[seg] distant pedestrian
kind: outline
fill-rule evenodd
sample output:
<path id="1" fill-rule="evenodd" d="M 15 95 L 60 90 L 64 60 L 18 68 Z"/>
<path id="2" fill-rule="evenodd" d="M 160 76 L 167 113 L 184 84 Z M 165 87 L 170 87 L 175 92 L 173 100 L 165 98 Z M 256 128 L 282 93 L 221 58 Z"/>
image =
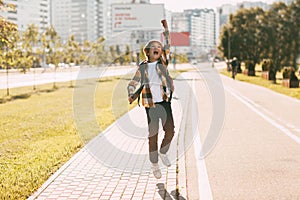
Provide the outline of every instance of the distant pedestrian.
<path id="1" fill-rule="evenodd" d="M 231 63 L 232 71 L 232 78 L 235 79 L 235 76 L 237 72 L 238 62 L 237 58 L 235 57 L 234 57 Z"/>
<path id="2" fill-rule="evenodd" d="M 172 166 L 167 155 L 174 133 L 174 123 L 171 104 L 172 93 L 174 89 L 172 78 L 170 76 L 167 68 L 168 62 L 164 52 L 162 43 L 160 41 L 150 40 L 143 49 L 147 59 L 140 64 L 133 78 L 129 83 L 127 88 L 128 90 L 128 99 L 131 104 L 142 91 L 142 104 L 145 108 L 148 122 L 148 130 L 149 156 L 152 167 L 153 173 L 156 178 L 161 178 L 161 171 L 158 162 L 158 156 L 166 167 Z M 158 149 L 158 141 L 159 119 L 161 119 L 164 132 L 164 137 L 159 150 Z M 140 83 L 141 87 L 135 93 L 136 88 Z"/>
<path id="3" fill-rule="evenodd" d="M 176 70 L 176 54 L 174 53 L 172 57 L 173 57 L 172 60 L 173 65 L 173 69 Z"/>

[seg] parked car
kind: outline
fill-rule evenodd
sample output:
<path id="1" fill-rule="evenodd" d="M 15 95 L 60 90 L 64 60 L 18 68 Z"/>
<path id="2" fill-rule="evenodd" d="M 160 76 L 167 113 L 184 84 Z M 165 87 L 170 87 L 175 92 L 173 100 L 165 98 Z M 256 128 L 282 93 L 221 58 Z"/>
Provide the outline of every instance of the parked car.
<path id="1" fill-rule="evenodd" d="M 198 63 L 196 59 L 192 59 L 191 62 L 191 64 L 196 65 L 198 64 L 196 63 Z"/>

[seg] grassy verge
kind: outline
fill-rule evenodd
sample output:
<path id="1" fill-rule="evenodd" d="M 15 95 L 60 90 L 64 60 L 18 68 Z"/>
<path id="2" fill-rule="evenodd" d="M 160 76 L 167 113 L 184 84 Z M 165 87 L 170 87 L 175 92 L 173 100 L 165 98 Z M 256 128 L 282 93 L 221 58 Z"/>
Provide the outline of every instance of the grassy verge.
<path id="1" fill-rule="evenodd" d="M 83 80 L 73 84 L 74 87 L 70 87 L 70 82 L 61 83 L 57 83 L 55 89 L 52 84 L 38 85 L 36 91 L 31 87 L 26 87 L 10 89 L 10 96 L 6 96 L 6 90 L 0 90 L 0 161 L 0 199 L 26 199 L 35 191 L 56 171 L 88 142 L 92 138 L 105 129 L 118 118 L 136 105 L 136 102 L 131 105 L 127 104 L 127 96 L 126 87 L 128 82 L 132 75 L 128 75 L 121 77 L 107 77 L 109 78 Z M 91 102 L 92 106 L 88 106 L 94 118 L 93 120 L 85 117 L 75 120 L 75 113 L 84 115 L 85 109 Z M 180 72 L 172 71 L 172 76 L 177 76 Z"/>
<path id="2" fill-rule="evenodd" d="M 127 100 L 126 87 L 123 82 L 128 82 L 127 78 L 112 77 L 107 79 L 82 81 L 79 86 L 73 88 L 69 87 L 69 83 L 61 83 L 57 85 L 57 89 L 52 90 L 52 84 L 38 86 L 38 90 L 32 92 L 32 87 L 28 87 L 11 89 L 11 96 L 5 97 L 6 90 L 0 90 L 2 102 L 0 105 L 0 169 L 0 199 L 25 199 L 43 184 L 53 173 L 76 153 L 84 145 L 87 140 L 92 138 L 107 127 L 117 118 L 136 105 L 128 106 Z M 73 115 L 73 98 L 74 91 L 92 84 L 97 85 L 94 96 L 94 110 L 98 126 L 97 131 L 88 134 L 89 138 L 85 138 L 77 132 L 77 128 L 78 124 L 75 123 Z M 118 110 L 118 113 L 112 113 L 112 99 L 114 95 L 119 96 L 119 101 L 114 102 L 114 110 Z"/>
<path id="3" fill-rule="evenodd" d="M 236 75 L 235 79 L 237 80 L 246 82 L 254 84 L 268 88 L 276 92 L 289 96 L 299 99 L 300 99 L 300 88 L 289 88 L 282 86 L 282 77 L 281 73 L 278 73 L 276 83 L 273 83 L 273 81 L 271 81 L 264 79 L 261 77 L 261 73 L 260 71 L 256 71 L 256 76 L 248 76 L 240 73 Z M 229 72 L 225 69 L 220 71 L 221 74 L 231 77 L 231 72 Z"/>

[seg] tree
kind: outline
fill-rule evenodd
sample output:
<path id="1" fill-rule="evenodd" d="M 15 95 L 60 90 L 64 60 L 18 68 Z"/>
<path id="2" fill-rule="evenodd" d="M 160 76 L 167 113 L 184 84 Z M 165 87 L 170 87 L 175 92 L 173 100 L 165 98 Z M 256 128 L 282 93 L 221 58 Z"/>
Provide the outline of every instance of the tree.
<path id="1" fill-rule="evenodd" d="M 22 45 L 24 50 L 25 50 L 27 55 L 25 56 L 30 57 L 30 59 L 31 63 L 27 63 L 30 64 L 30 67 L 37 67 L 33 65 L 34 56 L 38 63 L 35 65 L 39 65 L 39 61 L 37 52 L 39 37 L 38 27 L 34 24 L 29 24 L 25 31 L 23 32 L 22 39 Z"/>
<path id="2" fill-rule="evenodd" d="M 61 55 L 61 51 L 59 50 L 61 47 L 62 46 L 61 41 L 54 27 L 53 26 L 49 26 L 51 27 L 46 28 L 46 30 L 42 35 L 41 39 L 43 52 L 44 52 L 46 59 L 45 59 L 47 64 L 50 63 L 54 65 L 54 77 L 53 88 L 56 88 L 56 72 L 58 65 L 60 61 Z"/>
<path id="3" fill-rule="evenodd" d="M 231 57 L 229 54 L 229 45 L 228 45 L 230 41 L 230 32 L 229 25 L 224 25 L 223 27 L 222 25 L 220 36 L 220 43 L 218 47 L 218 48 L 222 53 L 223 55 L 222 56 L 227 58 L 228 60 L 230 56 Z"/>
<path id="4" fill-rule="evenodd" d="M 68 40 L 65 46 L 65 51 L 66 49 L 64 60 L 64 62 L 69 64 L 72 63 L 76 63 L 77 59 L 77 57 L 76 57 L 78 52 L 77 52 L 79 48 L 79 43 L 75 40 L 75 36 L 73 35 L 71 35 Z"/>
<path id="5" fill-rule="evenodd" d="M 56 49 L 60 42 L 58 35 L 54 27 L 52 26 L 51 26 L 47 28 L 44 34 L 45 36 L 44 42 L 43 43 L 43 47 L 48 49 L 49 55 L 48 62 L 51 63 L 53 63 L 56 68 L 58 64 L 57 55 Z"/>
<path id="6" fill-rule="evenodd" d="M 239 51 L 234 47 L 235 48 L 232 48 L 232 44 L 236 44 L 238 39 L 238 36 L 237 38 L 235 37 L 239 35 L 238 34 L 234 34 L 233 27 L 231 23 L 233 15 L 231 14 L 227 23 L 228 24 L 223 25 L 220 35 L 220 44 L 217 48 L 221 51 L 219 52 L 223 52 L 223 57 L 227 58 L 227 69 L 229 72 L 230 68 L 230 60 L 232 56 L 232 51 L 234 51 L 234 54 L 238 54 Z M 239 57 L 238 55 L 237 57 Z M 221 11 L 220 12 L 221 14 Z"/>
<path id="7" fill-rule="evenodd" d="M 104 43 L 105 39 L 104 37 L 99 37 L 93 44 L 92 42 L 90 56 L 89 60 L 90 60 L 92 64 L 96 65 L 100 65 L 107 62 L 109 59 L 109 57 L 104 48 L 103 41 Z"/>
<path id="8" fill-rule="evenodd" d="M 223 27 L 220 36 L 221 42 L 218 48 L 222 51 L 224 56 L 229 55 L 238 57 L 246 63 L 246 66 L 252 66 L 254 72 L 255 71 L 254 66 L 262 60 L 268 60 L 269 70 L 269 78 L 275 82 L 276 82 L 276 73 L 281 70 L 285 66 L 292 66 L 297 69 L 296 59 L 300 53 L 300 0 L 295 0 L 289 7 L 285 4 L 281 2 L 273 3 L 271 7 L 268 11 L 263 11 L 261 8 L 241 9 L 235 14 L 230 16 L 229 23 Z"/>
<path id="9" fill-rule="evenodd" d="M 285 63 L 288 59 L 288 55 L 290 50 L 289 47 L 288 36 L 286 33 L 287 29 L 288 31 L 287 22 L 286 24 L 287 19 L 285 13 L 287 9 L 287 8 L 286 4 L 282 3 L 274 3 L 271 7 L 267 12 L 265 17 L 266 21 L 266 27 L 267 35 L 266 33 L 267 38 L 265 38 L 267 42 L 268 46 L 266 53 L 267 53 L 267 58 L 270 58 L 272 62 L 273 66 L 270 70 L 272 71 L 274 83 L 276 83 L 276 73 L 281 70 L 281 69 Z"/>
<path id="10" fill-rule="evenodd" d="M 86 64 L 84 65 L 89 64 L 89 59 L 90 59 L 89 57 L 92 50 L 91 45 L 91 43 L 87 40 L 86 40 L 83 42 L 82 53 L 80 58 L 80 62 Z"/>
<path id="11" fill-rule="evenodd" d="M 109 48 L 110 56 L 112 61 L 110 63 L 114 64 L 116 59 L 118 58 L 116 57 L 118 57 L 115 49 L 114 46 L 110 46 Z"/>
<path id="12" fill-rule="evenodd" d="M 131 62 L 132 55 L 131 54 L 130 46 L 128 45 L 126 45 L 126 49 L 124 57 L 124 61 L 127 65 L 128 64 Z"/>
<path id="13" fill-rule="evenodd" d="M 6 69 L 7 89 L 7 93 L 8 97 L 10 95 L 8 81 L 8 71 L 13 65 L 13 52 L 12 52 L 17 40 L 16 34 L 17 32 L 17 25 L 13 23 L 8 21 L 0 15 L 0 62 L 1 68 L 2 68 Z M 2 0 L 0 0 L 0 11 L 15 10 L 15 6 L 12 4 L 7 4 Z"/>
<path id="14" fill-rule="evenodd" d="M 79 44 L 75 39 L 75 36 L 73 35 L 71 35 L 68 40 L 66 44 L 64 46 L 64 57 L 63 59 L 64 63 L 68 63 L 70 67 L 69 66 L 71 79 L 70 82 L 70 87 L 73 87 L 72 78 L 72 66 L 77 65 L 80 63 L 81 58 L 82 50 Z"/>
<path id="15" fill-rule="evenodd" d="M 264 11 L 260 8 L 256 8 L 254 9 L 250 9 L 249 11 L 248 24 L 250 28 L 249 27 L 248 33 L 252 36 L 248 36 L 248 39 L 247 44 L 249 45 L 246 51 L 246 56 L 247 60 L 252 60 L 254 63 L 254 67 L 257 63 L 258 65 L 262 59 L 261 54 L 262 56 L 264 46 L 263 45 L 264 39 L 260 37 L 259 37 L 261 25 L 260 26 L 259 20 L 260 16 L 264 15 Z M 255 73 L 255 68 L 254 71 Z"/>
<path id="16" fill-rule="evenodd" d="M 292 52 L 291 55 L 292 65 L 295 69 L 296 71 L 298 68 L 297 63 L 297 59 L 300 54 L 300 0 L 295 0 L 297 1 L 293 1 L 288 10 L 288 13 L 290 13 L 290 23 L 291 31 L 289 37 L 292 41 L 291 40 L 291 45 L 290 47 Z"/>
<path id="17" fill-rule="evenodd" d="M 248 69 L 248 75 L 255 75 L 255 65 L 260 62 L 260 57 L 262 49 L 260 46 L 260 41 L 257 36 L 259 28 L 259 24 L 257 18 L 265 12 L 260 8 L 253 8 L 247 9 L 241 8 L 238 12 L 230 17 L 230 23 L 225 27 L 223 35 L 222 44 L 223 48 L 220 48 L 226 50 L 226 49 L 230 50 L 231 57 L 236 57 L 240 60 L 245 62 Z M 225 47 L 230 46 L 230 49 Z M 226 43 L 231 43 L 229 45 Z"/>
<path id="18" fill-rule="evenodd" d="M 22 45 L 26 52 L 26 55 L 25 55 L 28 59 L 28 66 L 33 67 L 34 78 L 33 85 L 33 90 L 36 90 L 35 79 L 35 69 L 39 64 L 40 63 L 37 52 L 37 45 L 39 40 L 38 35 L 39 37 L 38 27 L 34 24 L 30 24 L 24 32 L 23 35 L 23 41 Z"/>

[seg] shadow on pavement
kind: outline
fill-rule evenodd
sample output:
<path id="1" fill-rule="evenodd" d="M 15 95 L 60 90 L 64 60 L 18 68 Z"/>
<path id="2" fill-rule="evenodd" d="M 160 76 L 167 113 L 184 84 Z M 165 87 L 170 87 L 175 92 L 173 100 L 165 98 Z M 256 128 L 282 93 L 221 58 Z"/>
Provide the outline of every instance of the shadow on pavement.
<path id="1" fill-rule="evenodd" d="M 158 192 L 162 199 L 165 200 L 173 200 L 174 197 L 174 199 L 179 200 L 186 200 L 185 198 L 180 195 L 181 194 L 177 192 L 176 189 L 172 191 L 171 190 L 171 195 L 170 194 L 165 188 L 165 184 L 161 183 L 158 183 L 157 186 L 158 190 L 159 188 Z M 173 198 L 171 197 L 172 194 Z"/>

